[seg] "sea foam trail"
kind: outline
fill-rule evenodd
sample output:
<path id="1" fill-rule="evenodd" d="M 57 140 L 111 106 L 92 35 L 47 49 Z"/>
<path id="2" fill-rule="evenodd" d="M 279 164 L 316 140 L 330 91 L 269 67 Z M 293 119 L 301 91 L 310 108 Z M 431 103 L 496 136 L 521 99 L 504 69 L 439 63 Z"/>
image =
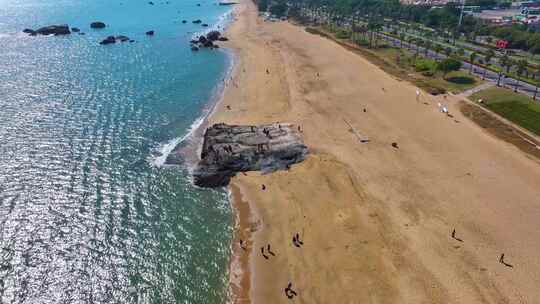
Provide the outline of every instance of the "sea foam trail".
<path id="1" fill-rule="evenodd" d="M 167 160 L 172 153 L 177 153 L 182 155 L 187 164 L 186 169 L 191 170 L 198 159 L 198 155 L 200 152 L 200 147 L 197 146 L 202 142 L 203 133 L 203 129 L 208 123 L 208 117 L 212 115 L 216 108 L 220 103 L 223 98 L 226 86 L 230 83 L 230 78 L 233 74 L 235 65 L 234 54 L 227 50 L 220 50 L 227 53 L 228 57 L 228 67 L 223 74 L 223 81 L 216 86 L 207 105 L 203 110 L 201 115 L 192 123 L 185 135 L 170 140 L 166 143 L 160 146 L 159 151 L 159 156 L 155 157 L 151 162 L 154 166 L 161 167 L 171 164 L 174 165 L 173 163 L 168 163 Z"/>
<path id="2" fill-rule="evenodd" d="M 218 21 L 215 24 L 200 31 L 194 32 L 192 36 L 192 39 L 196 39 L 200 36 L 205 35 L 211 31 L 215 31 L 216 30 L 222 32 L 226 30 L 227 28 L 231 23 L 233 19 L 234 14 L 232 8 L 231 10 L 225 13 L 218 17 Z"/>
<path id="3" fill-rule="evenodd" d="M 151 162 L 155 166 L 160 167 L 166 164 L 167 158 L 173 150 L 187 139 L 192 138 L 192 136 L 200 127 L 206 119 L 207 114 L 199 117 L 192 123 L 187 132 L 184 136 L 171 139 L 170 141 L 162 145 L 160 149 L 160 154 Z"/>

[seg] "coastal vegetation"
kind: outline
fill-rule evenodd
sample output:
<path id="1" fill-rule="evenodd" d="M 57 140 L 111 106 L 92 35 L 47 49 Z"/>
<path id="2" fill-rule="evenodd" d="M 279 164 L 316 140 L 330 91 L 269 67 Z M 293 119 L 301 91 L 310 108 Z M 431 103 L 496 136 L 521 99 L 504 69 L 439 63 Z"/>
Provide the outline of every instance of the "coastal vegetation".
<path id="1" fill-rule="evenodd" d="M 454 93 L 458 93 L 471 88 L 481 83 L 481 80 L 463 71 L 458 71 L 461 66 L 460 62 L 452 58 L 439 62 L 431 58 L 425 57 L 425 53 L 421 52 L 414 48 L 396 47 L 378 39 L 376 35 L 373 36 L 366 32 L 362 33 L 349 32 L 348 34 L 344 34 L 341 28 L 323 25 L 321 26 L 311 26 L 305 29 L 310 33 L 320 35 L 333 40 L 360 54 L 375 64 L 388 73 L 411 82 L 428 92 L 434 95 L 443 94 L 449 91 Z"/>
<path id="2" fill-rule="evenodd" d="M 482 101 L 481 105 L 524 128 L 540 136 L 540 105 L 531 98 L 524 95 L 516 93 L 510 90 L 497 87 L 493 87 L 476 93 L 471 96 L 471 99 L 475 101 L 481 100 Z"/>
<path id="3" fill-rule="evenodd" d="M 339 0 L 335 1 L 317 0 L 255 0 L 259 5 L 259 9 L 268 11 L 278 17 L 287 15 L 301 22 L 347 29 L 353 36 L 365 34 L 369 36 L 368 45 L 372 48 L 377 42 L 377 37 L 381 35 L 390 36 L 431 50 L 458 58 L 463 61 L 470 62 L 497 73 L 502 69 L 505 75 L 533 85 L 540 85 L 540 61 L 535 58 L 535 54 L 540 54 L 540 33 L 524 24 L 501 27 L 490 24 L 485 21 L 466 14 L 460 19 L 461 3 L 451 2 L 445 5 L 435 6 L 411 5 L 401 3 L 397 0 L 374 1 L 370 0 Z M 495 45 L 497 39 L 505 39 L 515 51 L 508 51 L 506 55 L 510 60 L 502 62 L 503 55 Z M 469 5 L 479 5 L 483 7 L 503 7 L 501 3 L 486 0 L 467 3 Z M 343 32 L 338 35 L 344 38 L 347 33 Z M 474 58 L 470 57 L 474 52 Z"/>
<path id="4" fill-rule="evenodd" d="M 460 10 L 461 4 L 457 2 L 451 2 L 443 6 L 432 7 L 428 6 L 403 4 L 396 0 L 375 1 L 371 0 L 339 0 L 335 1 L 315 0 L 296 0 L 287 2 L 291 9 L 289 14 L 298 17 L 303 16 L 302 11 L 311 11 L 311 17 L 324 16 L 324 19 L 342 24 L 351 22 L 366 21 L 370 24 L 382 21 L 389 26 L 398 26 L 405 31 L 422 31 L 430 34 L 435 37 L 440 37 L 453 42 L 462 36 L 469 40 L 474 40 L 478 36 L 486 36 L 491 35 L 498 38 L 508 40 L 511 48 L 516 48 L 536 54 L 540 54 L 540 33 L 522 24 L 509 27 L 495 27 L 478 18 L 468 15 L 464 15 L 460 24 Z M 273 3 L 282 3 L 286 0 L 280 0 Z M 481 3 L 484 7 L 489 4 Z"/>

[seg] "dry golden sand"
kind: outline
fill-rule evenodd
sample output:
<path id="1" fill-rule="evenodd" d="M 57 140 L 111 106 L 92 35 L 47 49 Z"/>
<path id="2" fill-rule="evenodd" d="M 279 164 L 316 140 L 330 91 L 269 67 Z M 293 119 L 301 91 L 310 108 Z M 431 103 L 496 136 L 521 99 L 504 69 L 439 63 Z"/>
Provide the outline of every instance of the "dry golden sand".
<path id="1" fill-rule="evenodd" d="M 423 94 L 419 103 L 415 99 L 415 87 L 391 77 L 361 57 L 326 39 L 307 33 L 300 27 L 285 22 L 269 23 L 258 19 L 254 6 L 247 0 L 237 7 L 237 20 L 229 30 L 230 42 L 226 45 L 235 50 L 237 63 L 233 78 L 229 83 L 223 100 L 211 121 L 241 124 L 255 124 L 282 121 L 301 125 L 311 154 L 306 161 L 286 171 L 263 175 L 253 172 L 238 175 L 231 184 L 237 216 L 236 242 L 232 245 L 235 257 L 231 265 L 232 298 L 235 303 L 290 303 L 283 291 L 290 280 L 298 294 L 293 303 L 540 303 L 540 164 L 509 144 L 495 138 L 464 117 L 457 109 L 458 98 L 447 99 L 454 118 L 445 117 L 437 110 L 436 103 L 443 100 Z M 260 253 L 260 247 L 270 244 L 276 256 L 266 260 Z M 298 248 L 292 244 L 292 235 L 299 232 L 305 246 Z M 345 120 L 362 136 L 369 137 L 370 143 L 360 143 Z M 238 239 L 249 240 L 247 252 L 239 248 Z M 501 252 L 513 268 L 506 267 L 498 262 Z M 449 234 L 455 228 L 463 243 L 452 239 Z M 399 150 L 392 147 L 391 142 L 398 142 Z"/>

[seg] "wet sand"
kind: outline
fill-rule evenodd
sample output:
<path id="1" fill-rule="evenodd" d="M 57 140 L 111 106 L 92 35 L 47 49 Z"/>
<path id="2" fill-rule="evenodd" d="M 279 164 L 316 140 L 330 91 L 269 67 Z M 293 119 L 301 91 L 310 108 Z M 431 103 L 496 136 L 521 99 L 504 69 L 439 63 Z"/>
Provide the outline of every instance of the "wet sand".
<path id="1" fill-rule="evenodd" d="M 210 121 L 240 124 L 288 122 L 300 125 L 311 153 L 307 160 L 285 171 L 264 175 L 254 172 L 239 175 L 232 180 L 231 190 L 237 223 L 231 268 L 231 300 L 236 303 L 289 303 L 284 291 L 289 280 L 298 294 L 293 303 L 535 303 L 540 297 L 540 163 L 513 146 L 494 137 L 461 114 L 457 96 L 447 100 L 422 94 L 419 102 L 415 96 L 416 88 L 409 83 L 393 78 L 363 58 L 324 38 L 307 33 L 301 27 L 285 22 L 265 22 L 258 18 L 254 5 L 245 0 L 237 7 L 237 20 L 228 31 L 231 41 L 225 44 L 236 53 L 236 66 L 221 103 Z M 437 102 L 446 102 L 453 117 L 444 116 L 437 108 Z M 265 259 L 259 249 L 270 244 L 276 255 Z M 292 244 L 292 236 L 299 232 L 304 245 L 299 248 Z M 239 238 L 248 241 L 247 251 L 239 248 Z M 501 253 L 512 268 L 499 263 Z M 462 242 L 450 237 L 453 229 Z M 369 138 L 369 143 L 361 143 L 357 137 Z"/>

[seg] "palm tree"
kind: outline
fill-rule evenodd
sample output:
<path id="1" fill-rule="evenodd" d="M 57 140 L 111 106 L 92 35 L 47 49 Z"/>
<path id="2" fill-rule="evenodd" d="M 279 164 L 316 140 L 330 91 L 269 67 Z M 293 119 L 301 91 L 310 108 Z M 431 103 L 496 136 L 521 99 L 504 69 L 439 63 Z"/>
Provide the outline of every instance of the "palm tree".
<path id="1" fill-rule="evenodd" d="M 506 73 L 509 73 L 510 68 L 512 64 L 511 65 L 511 60 L 506 54 L 502 56 L 499 61 L 503 69 L 505 68 L 507 69 Z"/>
<path id="2" fill-rule="evenodd" d="M 399 36 L 400 38 L 400 48 L 404 47 L 403 46 L 403 40 L 405 40 L 406 36 L 403 32 L 400 32 Z"/>
<path id="3" fill-rule="evenodd" d="M 448 47 L 444 50 L 446 55 L 447 56 L 449 57 L 452 53 L 452 48 Z"/>
<path id="4" fill-rule="evenodd" d="M 420 54 L 419 53 L 419 49 L 424 43 L 425 42 L 421 39 L 418 39 L 416 42 L 417 47 L 416 51 L 416 55 Z"/>
<path id="5" fill-rule="evenodd" d="M 469 74 L 473 73 L 472 72 L 473 66 L 474 66 L 474 62 L 477 56 L 477 53 L 475 52 L 471 52 L 469 56 L 470 63 L 470 67 Z"/>
<path id="6" fill-rule="evenodd" d="M 435 52 L 437 53 L 441 53 L 443 51 L 443 47 L 439 44 L 435 44 L 434 49 Z"/>
<path id="7" fill-rule="evenodd" d="M 429 57 L 429 51 L 430 49 L 432 44 L 431 40 L 426 40 L 424 44 L 425 56 L 428 57 Z"/>
<path id="8" fill-rule="evenodd" d="M 523 59 L 522 59 L 517 62 L 517 72 L 518 76 L 521 76 L 523 72 L 526 72 L 527 70 L 528 63 L 527 60 Z"/>
<path id="9" fill-rule="evenodd" d="M 373 45 L 374 35 L 375 37 L 375 43 L 376 45 L 377 35 L 378 31 L 382 28 L 382 26 L 379 22 L 373 21 L 369 21 L 367 27 L 370 32 L 370 41 L 369 43 L 370 49 Z"/>
<path id="10" fill-rule="evenodd" d="M 517 88 L 519 84 L 519 78 L 523 72 L 524 71 L 527 69 L 527 65 L 528 65 L 527 61 L 523 59 L 520 60 L 516 62 L 515 62 L 517 69 L 516 71 L 518 76 L 515 81 L 514 92 L 517 92 Z"/>
<path id="11" fill-rule="evenodd" d="M 490 49 L 486 51 L 485 58 L 484 57 L 485 61 L 485 64 L 488 65 L 489 65 L 489 64 L 491 60 L 495 55 L 494 51 Z"/>
<path id="12" fill-rule="evenodd" d="M 408 45 L 408 49 L 410 50 L 413 43 L 414 43 L 415 39 L 413 36 L 409 36 L 407 39 Z"/>

